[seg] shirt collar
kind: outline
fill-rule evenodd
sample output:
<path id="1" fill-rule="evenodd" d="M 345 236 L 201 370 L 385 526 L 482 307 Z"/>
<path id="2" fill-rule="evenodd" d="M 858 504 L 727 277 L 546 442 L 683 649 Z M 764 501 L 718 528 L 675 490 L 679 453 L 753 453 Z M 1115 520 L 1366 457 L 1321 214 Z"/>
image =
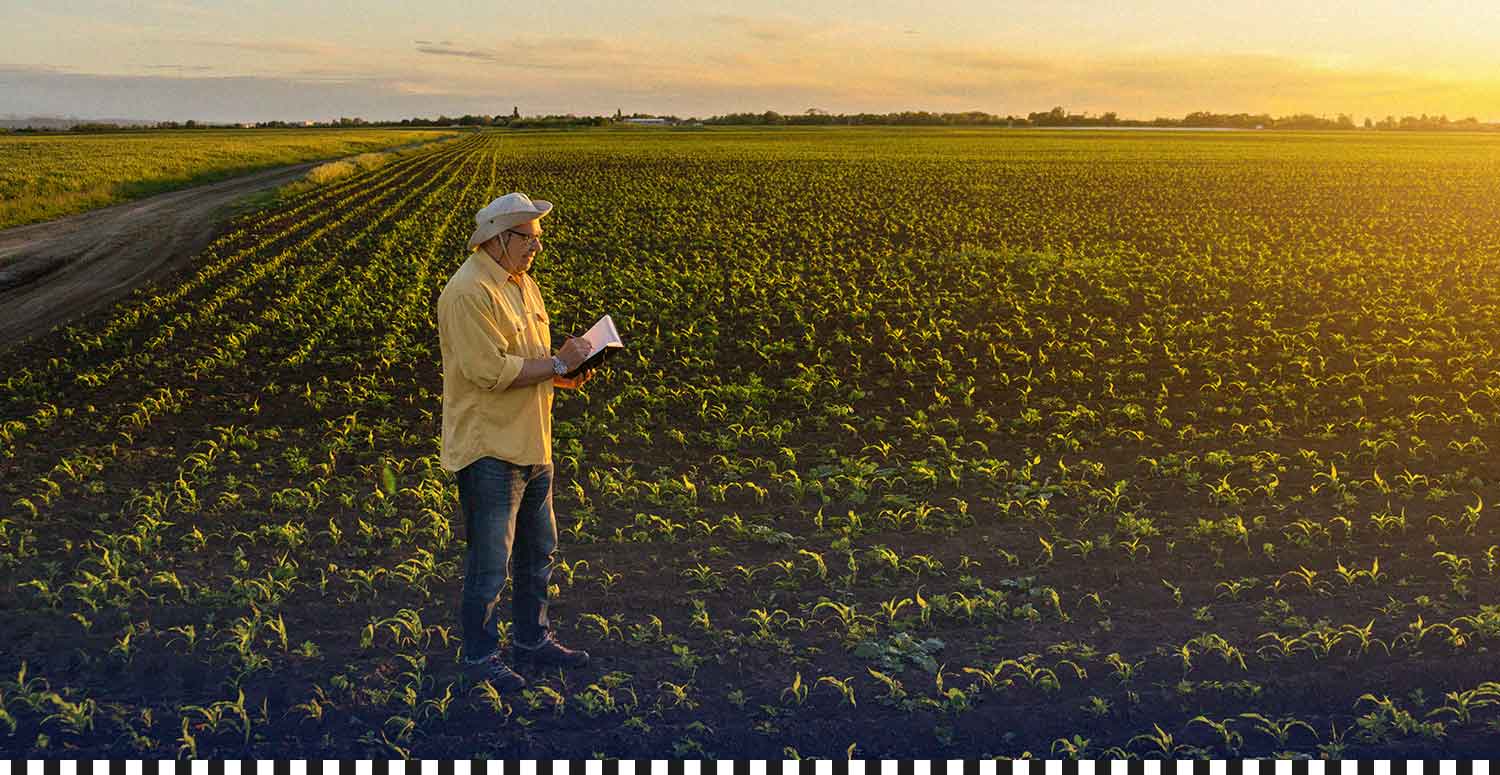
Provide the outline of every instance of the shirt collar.
<path id="1" fill-rule="evenodd" d="M 484 269 L 487 276 L 501 288 L 507 283 L 513 283 L 520 289 L 524 291 L 525 287 L 524 280 L 527 273 L 513 274 L 500 265 L 489 253 L 482 248 L 477 248 L 474 256 Z"/>

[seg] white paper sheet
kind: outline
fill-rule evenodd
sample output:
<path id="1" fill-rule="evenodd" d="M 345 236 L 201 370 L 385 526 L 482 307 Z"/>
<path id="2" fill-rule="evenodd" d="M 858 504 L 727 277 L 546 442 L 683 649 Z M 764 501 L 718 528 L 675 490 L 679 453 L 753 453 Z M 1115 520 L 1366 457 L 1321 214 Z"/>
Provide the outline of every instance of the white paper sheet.
<path id="1" fill-rule="evenodd" d="M 590 343 L 590 351 L 588 357 L 592 357 L 602 351 L 607 347 L 622 347 L 623 343 L 614 324 L 610 315 L 606 314 L 581 337 Z"/>

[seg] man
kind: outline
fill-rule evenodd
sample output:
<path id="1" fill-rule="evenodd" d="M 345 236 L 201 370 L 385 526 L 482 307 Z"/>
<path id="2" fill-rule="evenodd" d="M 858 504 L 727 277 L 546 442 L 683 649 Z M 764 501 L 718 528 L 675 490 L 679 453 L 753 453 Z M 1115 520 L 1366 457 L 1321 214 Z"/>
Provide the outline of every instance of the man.
<path id="1" fill-rule="evenodd" d="M 461 615 L 465 672 L 473 681 L 488 680 L 500 690 L 518 690 L 527 684 L 500 656 L 498 603 L 510 560 L 513 585 L 512 661 L 579 668 L 588 662 L 588 653 L 563 647 L 552 635 L 547 614 L 548 590 L 558 534 L 552 505 L 551 410 L 553 388 L 578 389 L 591 375 L 563 376 L 587 360 L 589 345 L 579 337 L 568 341 L 553 355 L 546 309 L 539 288 L 527 272 L 541 248 L 540 218 L 552 210 L 551 203 L 512 192 L 491 202 L 476 214 L 477 227 L 467 243 L 472 253 L 449 280 L 436 303 L 443 369 L 442 467 L 456 473 L 467 544 Z"/>

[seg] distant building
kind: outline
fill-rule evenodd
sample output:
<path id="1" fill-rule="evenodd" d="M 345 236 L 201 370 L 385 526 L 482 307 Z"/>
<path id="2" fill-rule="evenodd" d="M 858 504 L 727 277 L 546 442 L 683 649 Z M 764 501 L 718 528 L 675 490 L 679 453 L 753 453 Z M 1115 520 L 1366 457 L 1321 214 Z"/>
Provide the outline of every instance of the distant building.
<path id="1" fill-rule="evenodd" d="M 670 123 L 669 119 L 661 118 L 626 118 L 623 122 L 625 123 L 651 125 L 665 125 Z"/>

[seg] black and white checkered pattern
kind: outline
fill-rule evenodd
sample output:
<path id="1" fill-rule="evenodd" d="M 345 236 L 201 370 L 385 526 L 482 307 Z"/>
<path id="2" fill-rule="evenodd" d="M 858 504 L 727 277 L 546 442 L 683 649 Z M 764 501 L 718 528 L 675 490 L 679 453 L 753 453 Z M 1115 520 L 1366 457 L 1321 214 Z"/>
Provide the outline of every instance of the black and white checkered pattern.
<path id="1" fill-rule="evenodd" d="M 413 761 L 364 760 L 243 760 L 182 762 L 147 760 L 52 760 L 0 760 L 0 775 L 1491 775 L 1490 760 L 1371 760 L 1319 761 L 1297 760 L 1186 760 L 1182 761 L 1060 760 L 983 761 L 971 760 L 864 760 L 842 761 L 741 760 L 727 761 L 670 760 L 435 760 Z"/>

